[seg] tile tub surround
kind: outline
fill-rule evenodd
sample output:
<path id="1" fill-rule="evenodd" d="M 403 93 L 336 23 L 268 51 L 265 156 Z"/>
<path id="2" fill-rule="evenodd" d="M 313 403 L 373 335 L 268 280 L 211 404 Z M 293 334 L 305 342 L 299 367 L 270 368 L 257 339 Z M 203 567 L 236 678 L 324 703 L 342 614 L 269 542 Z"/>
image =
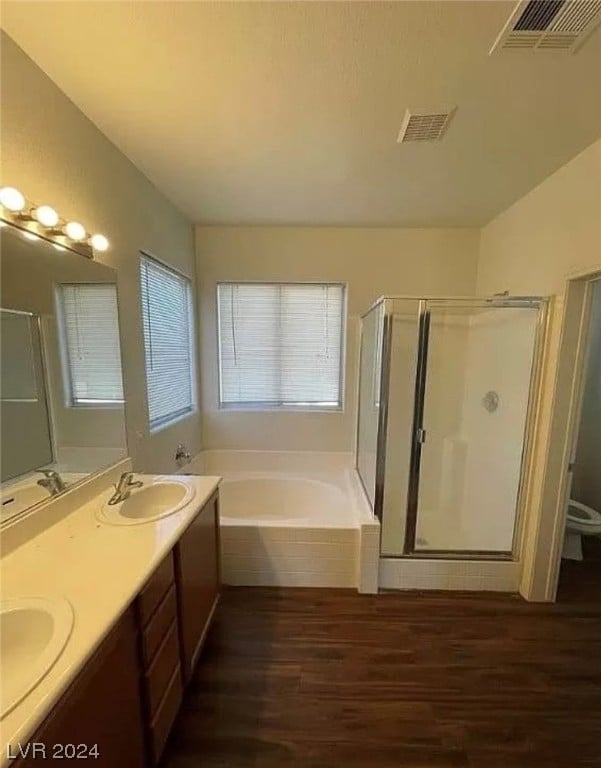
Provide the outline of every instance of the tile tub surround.
<path id="1" fill-rule="evenodd" d="M 318 506 L 306 510 L 302 517 L 278 520 L 271 509 L 269 516 L 243 518 L 237 510 L 229 508 L 227 491 L 228 483 L 241 478 L 260 478 L 263 483 L 285 483 L 293 477 L 288 472 L 224 473 L 224 492 L 220 510 L 221 530 L 222 578 L 225 584 L 244 586 L 279 586 L 340 587 L 358 589 L 362 592 L 377 592 L 377 581 L 379 550 L 379 522 L 372 517 L 353 470 L 344 469 L 336 471 L 294 475 L 294 481 L 308 484 L 317 481 L 341 491 L 342 511 L 337 513 Z M 260 500 L 248 499 L 253 508 L 260 506 Z"/>
<path id="2" fill-rule="evenodd" d="M 181 510 L 160 520 L 134 526 L 102 525 L 96 518 L 96 512 L 111 491 L 106 484 L 103 490 L 46 527 L 41 514 L 37 535 L 32 528 L 36 515 L 28 519 L 30 537 L 0 559 L 0 599 L 31 596 L 64 597 L 72 604 L 75 617 L 72 633 L 62 654 L 47 674 L 26 698 L 0 722 L 0 767 L 8 766 L 6 744 L 27 741 L 138 593 L 148 578 L 171 549 L 219 484 L 220 477 L 180 477 L 173 478 L 193 486 L 196 492 L 192 501 Z M 158 476 L 135 475 L 149 483 Z"/>
<path id="3" fill-rule="evenodd" d="M 338 528 L 266 527 L 258 525 L 229 525 L 222 517 L 221 532 L 222 579 L 225 584 L 237 586 L 288 586 L 357 588 L 358 541 L 360 532 L 355 528 Z"/>
<path id="4" fill-rule="evenodd" d="M 184 472 L 205 471 L 224 476 L 220 509 L 221 531 L 222 579 L 225 584 L 240 586 L 277 586 L 338 587 L 354 589 L 367 593 L 377 593 L 380 525 L 371 513 L 353 467 L 353 455 L 348 453 L 235 451 L 207 451 L 194 458 L 193 462 L 185 468 Z M 258 479 L 269 482 L 269 477 L 278 484 L 292 480 L 289 493 L 294 493 L 299 481 L 307 481 L 308 496 L 312 483 L 324 484 L 343 494 L 342 508 L 338 511 L 318 506 L 321 491 L 317 488 L 316 504 L 296 519 L 274 516 L 272 508 L 261 518 L 261 497 L 249 498 L 249 505 L 258 512 L 251 517 L 242 516 L 239 510 L 228 508 L 228 482 Z M 249 497 L 252 493 L 252 484 L 249 484 Z"/>

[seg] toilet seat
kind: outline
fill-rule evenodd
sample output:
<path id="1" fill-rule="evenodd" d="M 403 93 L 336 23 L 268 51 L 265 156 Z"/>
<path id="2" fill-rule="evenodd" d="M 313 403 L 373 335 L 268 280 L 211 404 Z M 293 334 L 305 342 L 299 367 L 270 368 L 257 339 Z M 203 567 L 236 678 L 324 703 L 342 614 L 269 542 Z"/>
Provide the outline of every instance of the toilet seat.
<path id="1" fill-rule="evenodd" d="M 571 499 L 568 504 L 567 517 L 567 529 L 573 531 L 587 535 L 601 535 L 601 513 L 581 503 Z"/>

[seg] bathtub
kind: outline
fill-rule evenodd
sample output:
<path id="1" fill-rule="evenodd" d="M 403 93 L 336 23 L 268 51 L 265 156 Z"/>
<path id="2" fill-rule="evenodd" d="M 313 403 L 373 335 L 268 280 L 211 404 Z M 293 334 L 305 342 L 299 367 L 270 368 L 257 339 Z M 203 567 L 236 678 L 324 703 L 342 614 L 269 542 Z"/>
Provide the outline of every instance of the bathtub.
<path id="1" fill-rule="evenodd" d="M 362 592 L 377 592 L 380 523 L 374 519 L 349 455 L 277 453 L 246 451 L 207 451 L 194 459 L 192 466 L 184 471 L 222 476 L 219 494 L 222 581 L 229 585 L 268 586 L 336 587 L 354 588 Z"/>
<path id="2" fill-rule="evenodd" d="M 240 525 L 249 524 L 266 526 L 355 528 L 359 513 L 351 488 L 351 480 L 345 474 L 315 477 L 273 472 L 254 473 L 249 472 L 225 475 L 220 487 L 221 521 L 226 525 Z"/>

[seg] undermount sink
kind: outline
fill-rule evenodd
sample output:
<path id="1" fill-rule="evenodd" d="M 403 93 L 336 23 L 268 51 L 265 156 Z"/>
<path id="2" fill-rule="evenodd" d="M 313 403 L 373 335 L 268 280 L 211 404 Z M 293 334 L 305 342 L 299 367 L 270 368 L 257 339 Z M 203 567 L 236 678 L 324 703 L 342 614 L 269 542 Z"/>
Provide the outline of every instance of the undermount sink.
<path id="1" fill-rule="evenodd" d="M 35 688 L 52 667 L 63 651 L 73 628 L 73 611 L 69 602 L 63 598 L 51 599 L 36 597 L 28 597 L 0 601 L 0 672 L 1 676 L 0 697 L 0 719 L 2 719 Z"/>
<path id="2" fill-rule="evenodd" d="M 97 516 L 103 522 L 115 525 L 135 525 L 154 521 L 172 514 L 180 510 L 192 500 L 195 494 L 195 487 L 173 480 L 158 480 L 144 485 L 139 489 L 131 491 L 129 497 L 117 504 L 111 505 L 106 501 L 102 506 Z"/>

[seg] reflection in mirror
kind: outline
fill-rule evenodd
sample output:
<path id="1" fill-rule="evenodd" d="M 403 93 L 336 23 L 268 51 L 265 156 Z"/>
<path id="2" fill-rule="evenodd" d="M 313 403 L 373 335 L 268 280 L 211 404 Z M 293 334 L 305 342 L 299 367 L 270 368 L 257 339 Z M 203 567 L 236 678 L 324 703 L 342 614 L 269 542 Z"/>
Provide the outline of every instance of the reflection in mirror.
<path id="1" fill-rule="evenodd" d="M 125 426 L 115 271 L 108 267 L 11 227 L 5 225 L 1 230 L 0 394 L 2 503 L 0 523 L 61 492 L 76 482 L 126 456 Z"/>

